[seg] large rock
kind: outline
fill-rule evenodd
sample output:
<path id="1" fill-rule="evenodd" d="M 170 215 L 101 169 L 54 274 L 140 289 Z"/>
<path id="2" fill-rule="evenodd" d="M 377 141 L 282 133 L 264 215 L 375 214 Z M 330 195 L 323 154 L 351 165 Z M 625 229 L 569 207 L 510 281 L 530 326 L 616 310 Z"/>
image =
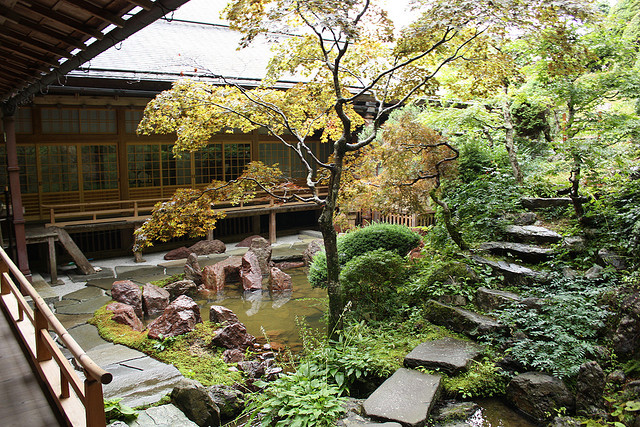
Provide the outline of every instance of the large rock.
<path id="1" fill-rule="evenodd" d="M 166 290 L 154 285 L 148 283 L 143 286 L 143 293 L 142 298 L 144 311 L 147 316 L 154 317 L 162 314 L 167 306 L 169 305 L 170 297 L 170 293 Z"/>
<path id="2" fill-rule="evenodd" d="M 142 297 L 142 292 L 137 284 L 129 280 L 123 280 L 121 281 L 115 281 L 112 286 L 111 291 L 111 295 L 114 300 L 131 306 L 133 307 L 136 314 L 139 318 L 143 318 Z"/>
<path id="3" fill-rule="evenodd" d="M 518 375 L 511 380 L 507 388 L 506 393 L 507 400 L 517 408 L 540 423 L 548 422 L 554 415 L 558 409 L 565 408 L 569 411 L 572 411 L 574 407 L 574 401 L 573 397 L 563 382 L 559 379 L 547 374 L 536 372 L 530 372 Z"/>
<path id="4" fill-rule="evenodd" d="M 488 242 L 481 245 L 478 249 L 502 256 L 509 255 L 520 259 L 527 262 L 537 263 L 549 259 L 552 254 L 553 250 L 548 248 L 542 248 L 537 246 L 519 243 L 507 242 Z"/>
<path id="5" fill-rule="evenodd" d="M 529 225 L 531 226 L 524 226 L 510 225 L 505 228 L 505 233 L 510 236 L 514 240 L 524 242 L 551 243 L 556 243 L 562 240 L 562 236 L 555 232 L 544 227 Z"/>
<path id="6" fill-rule="evenodd" d="M 606 383 L 606 378 L 602 369 L 598 363 L 594 361 L 590 361 L 581 365 L 578 374 L 576 384 L 576 414 L 587 417 L 599 416 L 604 414 L 604 402 L 603 395 Z"/>
<path id="7" fill-rule="evenodd" d="M 640 292 L 636 291 L 629 292 L 622 292 L 618 298 L 622 299 L 619 310 L 621 314 L 620 321 L 615 331 L 613 338 L 613 344 L 616 354 L 620 359 L 624 360 L 640 357 Z"/>
<path id="8" fill-rule="evenodd" d="M 238 349 L 233 348 L 235 349 L 227 349 L 223 351 L 222 357 L 224 362 L 228 364 L 237 363 L 244 361 L 244 352 Z"/>
<path id="9" fill-rule="evenodd" d="M 255 342 L 255 337 L 248 333 L 245 326 L 241 323 L 234 323 L 229 325 L 218 331 L 212 340 L 212 345 L 229 349 L 240 349 L 244 350 L 249 347 L 252 347 Z"/>
<path id="10" fill-rule="evenodd" d="M 209 313 L 210 315 L 209 320 L 212 322 L 222 324 L 227 323 L 225 324 L 239 323 L 239 320 L 236 314 L 231 310 L 223 306 L 215 305 L 211 305 Z"/>
<path id="11" fill-rule="evenodd" d="M 306 266 L 310 265 L 315 255 L 316 254 L 324 249 L 324 243 L 322 239 L 316 239 L 311 241 L 303 253 L 303 260 Z"/>
<path id="12" fill-rule="evenodd" d="M 262 289 L 262 274 L 259 260 L 255 252 L 251 248 L 242 258 L 242 266 L 240 270 L 240 276 L 244 290 L 257 290 Z"/>
<path id="13" fill-rule="evenodd" d="M 425 306 L 425 313 L 428 320 L 433 323 L 444 326 L 454 331 L 466 334 L 471 337 L 477 337 L 483 335 L 499 332 L 505 327 L 494 319 L 474 312 L 440 303 L 434 300 L 429 300 Z"/>
<path id="14" fill-rule="evenodd" d="M 245 404 L 244 395 L 243 393 L 229 386 L 221 385 L 214 385 L 207 389 L 210 397 L 218 407 L 220 411 L 220 417 L 222 422 L 233 420 L 241 414 L 244 409 Z"/>
<path id="15" fill-rule="evenodd" d="M 270 269 L 269 282 L 269 290 L 272 292 L 279 292 L 288 291 L 292 290 L 292 280 L 290 275 L 281 271 L 279 268 L 273 267 Z"/>
<path id="16" fill-rule="evenodd" d="M 203 277 L 203 284 L 205 288 L 219 292 L 223 291 L 225 284 L 229 278 L 234 278 L 238 276 L 242 265 L 242 258 L 238 256 L 232 256 L 213 265 L 204 267 L 202 275 Z"/>
<path id="17" fill-rule="evenodd" d="M 441 377 L 403 368 L 399 369 L 368 397 L 363 404 L 366 415 L 378 419 L 399 423 L 405 426 L 424 426 L 431 410 L 440 393 Z"/>
<path id="18" fill-rule="evenodd" d="M 484 287 L 477 288 L 475 302 L 476 306 L 485 311 L 491 311 L 511 305 L 520 301 L 521 297 L 517 294 L 505 291 L 491 289 Z"/>
<path id="19" fill-rule="evenodd" d="M 156 339 L 163 337 L 171 337 L 180 335 L 192 331 L 197 323 L 202 323 L 199 307 L 195 301 L 186 295 L 182 295 L 172 302 L 165 310 L 161 316 L 148 325 L 148 337 Z"/>
<path id="20" fill-rule="evenodd" d="M 537 282 L 540 283 L 546 283 L 550 282 L 551 278 L 548 274 L 525 267 L 514 263 L 510 263 L 503 261 L 495 261 L 486 259 L 476 255 L 472 255 L 471 259 L 480 264 L 489 266 L 495 274 L 502 275 L 504 278 L 505 285 L 530 285 Z"/>
<path id="21" fill-rule="evenodd" d="M 198 425 L 197 424 L 188 419 L 185 414 L 172 404 L 168 404 L 149 408 L 143 411 L 138 411 L 138 418 L 128 424 L 121 421 L 120 420 L 121 426 L 114 423 L 108 425 L 111 427 L 195 427 Z"/>
<path id="22" fill-rule="evenodd" d="M 262 238 L 262 236 L 258 235 L 253 235 L 248 237 L 247 237 L 240 242 L 236 244 L 236 247 L 250 247 L 253 240 L 257 238 Z"/>
<path id="23" fill-rule="evenodd" d="M 201 427 L 210 426 L 220 426 L 221 424 L 219 409 L 205 388 L 199 383 L 195 381 L 185 382 L 175 387 L 171 393 L 171 397 L 173 404 L 179 408 L 189 419 Z"/>
<path id="24" fill-rule="evenodd" d="M 107 305 L 106 309 L 113 312 L 112 318 L 115 322 L 126 325 L 130 327 L 134 330 L 139 332 L 143 331 L 145 327 L 140 318 L 136 315 L 133 307 L 127 304 L 122 303 L 118 302 L 114 302 Z"/>
<path id="25" fill-rule="evenodd" d="M 479 357 L 482 353 L 482 347 L 474 343 L 447 337 L 440 339 L 423 343 L 414 348 L 404 359 L 404 365 L 409 368 L 423 367 L 429 369 L 439 369 L 450 374 L 456 374 L 467 370 L 471 362 Z"/>
<path id="26" fill-rule="evenodd" d="M 167 260 L 173 260 L 186 259 L 192 253 L 190 249 L 184 246 L 179 248 L 171 250 L 164 255 L 164 259 Z"/>
<path id="27" fill-rule="evenodd" d="M 572 205 L 572 199 L 568 197 L 546 198 L 528 198 L 526 197 L 521 199 L 521 203 L 524 208 L 529 209 L 541 209 L 545 208 L 554 207 L 568 206 Z M 587 201 L 586 197 L 583 201 Z"/>
<path id="28" fill-rule="evenodd" d="M 197 286 L 202 285 L 202 271 L 199 264 L 197 256 L 194 252 L 188 256 L 187 261 L 184 267 L 184 279 L 193 281 Z"/>
<path id="29" fill-rule="evenodd" d="M 226 245 L 222 241 L 218 240 L 202 240 L 189 247 L 189 250 L 197 255 L 220 254 L 226 252 Z"/>
<path id="30" fill-rule="evenodd" d="M 166 285 L 163 289 L 170 293 L 170 300 L 174 300 L 182 295 L 186 295 L 193 298 L 197 297 L 198 291 L 198 286 L 194 281 L 190 280 L 181 280 Z"/>
<path id="31" fill-rule="evenodd" d="M 601 264 L 605 266 L 610 266 L 614 268 L 618 271 L 622 271 L 627 269 L 626 263 L 623 257 L 620 256 L 613 252 L 603 248 L 598 251 L 598 259 Z"/>
<path id="32" fill-rule="evenodd" d="M 261 273 L 264 277 L 268 276 L 270 267 L 272 253 L 272 249 L 271 245 L 269 241 L 261 237 L 260 237 L 252 240 L 252 241 L 249 247 L 249 252 L 254 252 L 258 260 Z"/>

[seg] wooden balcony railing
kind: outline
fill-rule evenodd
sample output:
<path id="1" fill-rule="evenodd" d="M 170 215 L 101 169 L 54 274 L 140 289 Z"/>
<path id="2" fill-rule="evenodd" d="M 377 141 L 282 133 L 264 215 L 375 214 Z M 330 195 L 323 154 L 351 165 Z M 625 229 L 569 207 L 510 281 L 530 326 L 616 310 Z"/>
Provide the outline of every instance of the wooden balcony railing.
<path id="1" fill-rule="evenodd" d="M 102 427 L 106 425 L 104 409 L 102 384 L 109 384 L 113 376 L 94 363 L 58 320 L 41 297 L 7 255 L 0 247 L 0 272 L 1 276 L 0 305 L 22 341 L 32 362 L 51 396 L 70 426 L 77 427 L 81 426 Z M 84 384 L 72 366 L 51 337 L 50 330 L 56 333 L 58 338 L 71 353 L 78 365 L 82 367 L 85 377 Z M 28 303 L 24 296 L 32 298 L 33 309 Z M 1 369 L 12 369 L 6 366 Z"/>

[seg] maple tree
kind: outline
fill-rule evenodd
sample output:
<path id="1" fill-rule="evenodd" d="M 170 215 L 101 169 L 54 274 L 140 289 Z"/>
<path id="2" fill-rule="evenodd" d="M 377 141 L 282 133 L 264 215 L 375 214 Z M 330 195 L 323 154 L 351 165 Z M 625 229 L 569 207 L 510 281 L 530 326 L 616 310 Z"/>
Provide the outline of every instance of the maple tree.
<path id="1" fill-rule="evenodd" d="M 389 114 L 412 99 L 433 93 L 437 86 L 436 75 L 446 66 L 466 56 L 476 43 L 490 41 L 484 35 L 505 32 L 527 19 L 533 19 L 539 11 L 557 8 L 546 1 L 523 2 L 516 0 L 505 0 L 488 3 L 466 0 L 414 2 L 416 21 L 395 34 L 385 11 L 372 0 L 233 0 L 225 11 L 232 28 L 244 32 L 243 45 L 249 45 L 261 32 L 276 31 L 290 34 L 275 50 L 262 86 L 252 90 L 230 83 L 221 86 L 201 81 L 181 81 L 149 103 L 139 129 L 141 133 L 177 133 L 175 153 L 197 150 L 205 146 L 214 133 L 237 129 L 246 132 L 259 128 L 264 129 L 292 151 L 300 159 L 305 175 L 303 184 L 310 193 L 302 195 L 289 191 L 281 192 L 273 179 L 277 173 L 273 171 L 256 178 L 249 171 L 238 180 L 228 185 L 217 183 L 202 193 L 214 194 L 213 198 L 189 192 L 179 192 L 176 198 L 157 208 L 151 221 L 139 232 L 150 242 L 168 219 L 162 213 L 172 210 L 178 214 L 169 217 L 176 222 L 172 229 L 180 232 L 195 224 L 193 219 L 179 223 L 182 214 L 208 216 L 206 226 L 210 227 L 218 215 L 209 210 L 207 203 L 230 194 L 234 202 L 259 187 L 282 200 L 295 199 L 317 204 L 323 208 L 318 223 L 323 236 L 327 260 L 327 287 L 329 299 L 329 329 L 331 336 L 341 329 L 341 316 L 344 307 L 339 284 L 339 266 L 334 221 L 343 184 L 346 157 L 365 149 L 376 140 L 378 130 Z M 309 139 L 319 132 L 322 141 L 332 146 L 330 161 L 323 161 L 310 148 Z M 287 90 L 270 89 L 280 77 L 294 75 L 306 80 Z M 368 100 L 374 107 L 366 122 L 353 110 L 356 100 Z M 176 206 L 194 202 L 194 207 L 181 211 Z M 264 170 L 261 166 L 252 165 L 253 170 Z M 557 4 L 572 6 L 569 0 Z M 324 185 L 327 189 L 326 195 L 320 191 Z M 291 189 L 292 182 L 284 182 Z"/>

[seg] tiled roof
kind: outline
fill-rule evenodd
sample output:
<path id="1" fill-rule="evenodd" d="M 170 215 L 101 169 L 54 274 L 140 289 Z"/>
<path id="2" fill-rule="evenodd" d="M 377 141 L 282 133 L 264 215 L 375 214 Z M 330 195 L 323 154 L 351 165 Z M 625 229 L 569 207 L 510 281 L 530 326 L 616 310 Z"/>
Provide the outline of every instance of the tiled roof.
<path id="1" fill-rule="evenodd" d="M 237 50 L 241 35 L 224 25 L 195 23 L 175 20 L 171 21 L 159 20 L 93 59 L 81 69 L 70 73 L 69 77 L 122 79 L 132 81 L 144 80 L 155 81 L 173 81 L 183 76 L 209 78 L 220 75 L 238 82 L 250 84 L 258 81 L 264 77 L 266 67 L 272 54 L 271 48 L 287 36 L 273 34 L 259 37 L 247 48 Z"/>

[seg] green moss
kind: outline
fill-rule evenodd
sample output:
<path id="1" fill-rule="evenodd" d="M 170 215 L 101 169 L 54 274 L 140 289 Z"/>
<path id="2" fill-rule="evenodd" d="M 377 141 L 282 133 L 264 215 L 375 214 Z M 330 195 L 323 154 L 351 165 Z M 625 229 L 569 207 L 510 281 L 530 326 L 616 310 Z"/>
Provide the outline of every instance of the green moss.
<path id="1" fill-rule="evenodd" d="M 474 398 L 498 396 L 503 395 L 508 381 L 499 374 L 494 364 L 488 357 L 479 362 L 473 362 L 469 370 L 457 376 L 451 377 L 447 375 L 443 375 L 443 385 L 445 396 L 453 398 Z"/>
<path id="2" fill-rule="evenodd" d="M 184 273 L 180 273 L 166 278 L 150 282 L 152 284 L 161 288 L 171 283 L 185 279 L 184 278 Z"/>
<path id="3" fill-rule="evenodd" d="M 209 322 L 198 324 L 192 332 L 170 339 L 160 341 L 149 338 L 146 331 L 142 332 L 133 331 L 130 327 L 118 323 L 112 320 L 112 313 L 104 306 L 95 312 L 94 316 L 89 322 L 97 327 L 99 333 L 105 340 L 131 347 L 147 354 L 163 362 L 172 364 L 186 377 L 198 380 L 205 386 L 217 384 L 232 385 L 243 380 L 240 372 L 230 372 L 227 364 L 223 362 L 221 355 L 222 349 L 210 348 L 209 344 L 218 328 L 216 324 Z"/>

